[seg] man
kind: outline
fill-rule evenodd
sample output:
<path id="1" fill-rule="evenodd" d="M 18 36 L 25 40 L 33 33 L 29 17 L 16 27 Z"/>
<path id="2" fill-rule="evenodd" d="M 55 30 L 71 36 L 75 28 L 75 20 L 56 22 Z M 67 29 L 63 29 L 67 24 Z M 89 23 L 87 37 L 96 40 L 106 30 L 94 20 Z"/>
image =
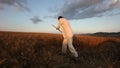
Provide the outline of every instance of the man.
<path id="1" fill-rule="evenodd" d="M 58 24 L 56 28 L 58 31 L 61 27 L 63 38 L 64 38 L 62 46 L 62 53 L 65 54 L 67 49 L 67 45 L 69 50 L 71 52 L 74 57 L 78 57 L 78 54 L 72 44 L 72 42 L 73 38 L 72 40 L 73 35 L 72 30 L 69 24 L 69 23 L 64 17 L 60 16 L 58 18 Z"/>

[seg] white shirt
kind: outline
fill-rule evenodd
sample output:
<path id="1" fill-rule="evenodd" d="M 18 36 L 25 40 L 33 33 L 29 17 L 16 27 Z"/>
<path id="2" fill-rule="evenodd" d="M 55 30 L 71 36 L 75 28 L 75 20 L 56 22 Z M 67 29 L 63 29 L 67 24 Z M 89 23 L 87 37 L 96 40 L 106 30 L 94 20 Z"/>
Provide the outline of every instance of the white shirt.
<path id="1" fill-rule="evenodd" d="M 57 28 L 61 28 L 62 32 L 64 38 L 68 38 L 73 36 L 72 30 L 70 26 L 68 21 L 64 18 L 60 18 L 58 22 L 58 24 Z"/>

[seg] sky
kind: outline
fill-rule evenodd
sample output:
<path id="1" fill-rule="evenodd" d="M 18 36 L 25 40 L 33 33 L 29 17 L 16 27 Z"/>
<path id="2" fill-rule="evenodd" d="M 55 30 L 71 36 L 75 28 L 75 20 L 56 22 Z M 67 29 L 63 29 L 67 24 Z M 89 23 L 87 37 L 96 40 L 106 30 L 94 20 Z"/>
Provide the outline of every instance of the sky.
<path id="1" fill-rule="evenodd" d="M 35 32 L 54 33 L 61 33 L 51 26 L 53 25 L 51 24 L 57 25 L 58 23 L 58 21 L 57 17 L 60 15 L 66 18 L 69 22 L 72 28 L 73 32 L 77 34 L 82 33 L 86 33 L 105 32 L 120 32 L 120 0 L 0 0 L 0 31 L 7 31 L 26 32 Z"/>

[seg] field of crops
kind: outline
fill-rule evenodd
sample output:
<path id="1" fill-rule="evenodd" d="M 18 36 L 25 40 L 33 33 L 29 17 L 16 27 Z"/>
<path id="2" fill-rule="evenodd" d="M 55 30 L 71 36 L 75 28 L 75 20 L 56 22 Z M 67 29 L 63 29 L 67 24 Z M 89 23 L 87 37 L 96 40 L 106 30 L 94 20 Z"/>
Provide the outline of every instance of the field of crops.
<path id="1" fill-rule="evenodd" d="M 61 52 L 62 40 L 63 40 L 62 35 L 58 34 L 40 33 L 29 33 L 11 32 L 0 32 L 0 68 L 119 68 L 120 66 L 120 38 L 108 37 L 97 37 L 93 36 L 75 35 L 73 38 L 73 44 L 77 51 L 79 55 L 79 62 L 76 62 L 73 60 L 69 51 L 68 50 L 67 55 L 63 56 L 59 54 Z"/>

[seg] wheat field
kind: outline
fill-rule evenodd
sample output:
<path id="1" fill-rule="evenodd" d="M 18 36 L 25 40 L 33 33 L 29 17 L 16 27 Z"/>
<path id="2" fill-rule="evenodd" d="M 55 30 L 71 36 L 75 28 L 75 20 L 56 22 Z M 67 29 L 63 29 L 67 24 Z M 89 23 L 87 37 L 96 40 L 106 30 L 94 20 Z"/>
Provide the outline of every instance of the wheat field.
<path id="1" fill-rule="evenodd" d="M 76 62 L 72 60 L 71 54 L 68 49 L 66 57 L 58 54 L 62 51 L 61 50 L 63 37 L 59 34 L 41 33 L 36 33 L 10 32 L 0 32 L 0 68 L 119 68 L 120 66 L 120 38 L 108 37 L 100 37 L 81 35 L 74 35 L 73 40 L 73 44 L 79 55 L 79 62 Z"/>

